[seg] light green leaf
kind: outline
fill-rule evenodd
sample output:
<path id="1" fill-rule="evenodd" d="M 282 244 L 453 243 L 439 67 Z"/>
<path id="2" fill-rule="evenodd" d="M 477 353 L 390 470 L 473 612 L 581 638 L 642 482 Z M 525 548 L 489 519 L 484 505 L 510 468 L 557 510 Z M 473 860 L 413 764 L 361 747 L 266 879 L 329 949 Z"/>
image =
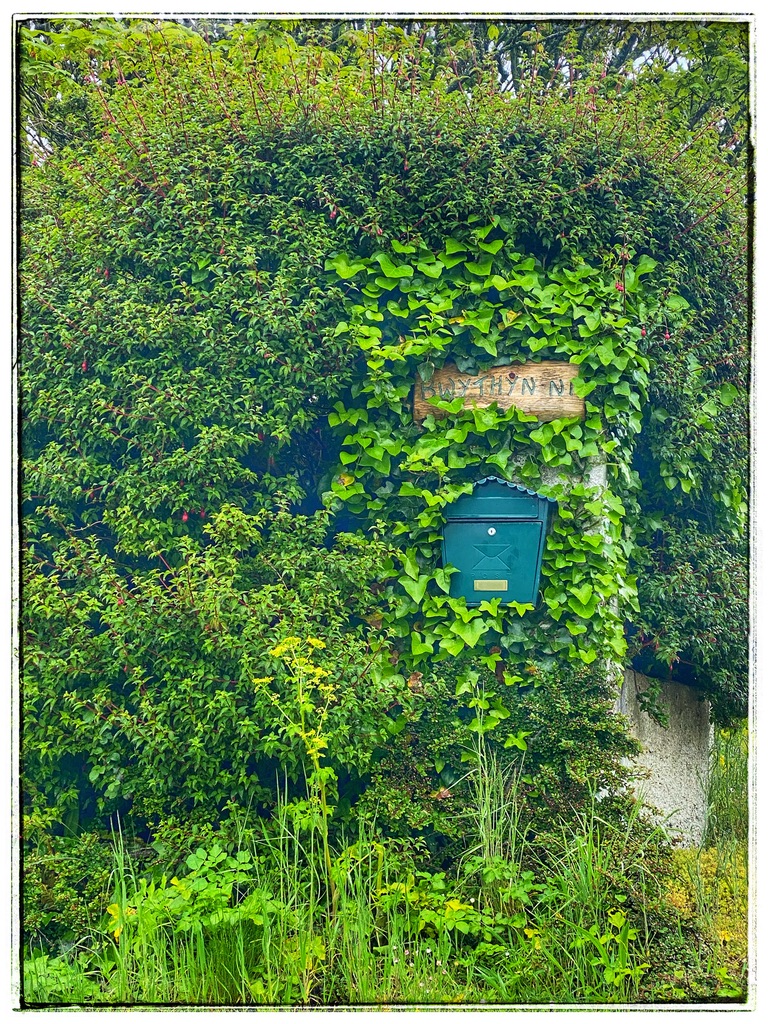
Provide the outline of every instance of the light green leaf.
<path id="1" fill-rule="evenodd" d="M 731 406 L 738 394 L 738 389 L 732 384 L 726 382 L 719 387 L 719 396 L 721 404 L 726 407 Z"/>
<path id="2" fill-rule="evenodd" d="M 448 255 L 460 252 L 466 252 L 467 248 L 465 244 L 459 240 L 452 237 L 447 240 L 445 250 Z"/>
<path id="3" fill-rule="evenodd" d="M 414 656 L 418 656 L 424 654 L 433 654 L 433 644 L 422 640 L 421 635 L 415 631 L 411 633 L 411 651 Z"/>
<path id="4" fill-rule="evenodd" d="M 466 269 L 471 273 L 477 276 L 486 277 L 490 272 L 492 265 L 492 259 L 489 257 L 480 262 L 468 261 L 465 264 Z"/>
<path id="5" fill-rule="evenodd" d="M 417 269 L 426 276 L 433 279 L 439 278 L 444 268 L 444 264 L 441 262 L 427 263 L 419 261 L 421 262 L 417 262 Z"/>
<path id="6" fill-rule="evenodd" d="M 399 582 L 415 602 L 419 604 L 424 596 L 429 578 L 428 576 L 424 575 L 415 580 L 408 578 L 401 577 Z"/>
<path id="7" fill-rule="evenodd" d="M 367 262 L 356 260 L 351 263 L 346 254 L 339 254 L 333 259 L 325 262 L 325 269 L 333 269 L 341 279 L 348 279 L 366 268 Z"/>
<path id="8" fill-rule="evenodd" d="M 481 242 L 477 243 L 480 249 L 493 255 L 497 254 L 502 247 L 504 243 L 502 239 L 498 239 L 490 243 Z"/>
<path id="9" fill-rule="evenodd" d="M 451 631 L 457 634 L 469 647 L 474 648 L 481 636 L 488 631 L 488 626 L 482 617 L 476 617 L 467 622 L 458 621 L 451 624 Z"/>
<path id="10" fill-rule="evenodd" d="M 413 276 L 413 268 L 408 264 L 395 265 L 385 253 L 377 253 L 373 258 L 378 262 L 385 276 L 390 279 L 399 279 Z"/>

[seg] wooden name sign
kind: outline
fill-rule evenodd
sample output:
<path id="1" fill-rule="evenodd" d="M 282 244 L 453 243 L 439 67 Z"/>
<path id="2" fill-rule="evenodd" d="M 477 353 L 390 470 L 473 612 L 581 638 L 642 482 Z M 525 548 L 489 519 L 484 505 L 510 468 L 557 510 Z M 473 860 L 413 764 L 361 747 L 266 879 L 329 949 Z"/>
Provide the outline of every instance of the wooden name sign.
<path id="1" fill-rule="evenodd" d="M 436 371 L 427 383 L 417 377 L 415 384 L 413 410 L 414 419 L 420 422 L 429 414 L 439 417 L 447 414 L 429 403 L 430 398 L 438 397 L 448 401 L 463 396 L 467 407 L 487 407 L 496 402 L 501 410 L 514 406 L 544 422 L 562 417 L 585 416 L 584 400 L 575 393 L 573 383 L 580 368 L 572 363 L 546 361 L 497 367 L 479 375 L 461 373 L 454 365 L 448 364 Z"/>

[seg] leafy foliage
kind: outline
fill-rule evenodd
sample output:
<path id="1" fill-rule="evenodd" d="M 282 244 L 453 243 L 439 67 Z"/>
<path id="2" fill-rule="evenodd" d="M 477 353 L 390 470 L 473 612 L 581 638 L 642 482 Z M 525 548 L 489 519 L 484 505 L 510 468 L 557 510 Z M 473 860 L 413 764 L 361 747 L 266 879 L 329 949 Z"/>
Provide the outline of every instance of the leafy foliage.
<path id="1" fill-rule="evenodd" d="M 461 61 L 478 52 L 464 26 L 343 28 L 254 22 L 206 37 L 179 24 L 103 21 L 24 30 L 22 114 L 30 140 L 23 181 L 21 397 L 23 414 L 25 784 L 38 811 L 72 827 L 130 802 L 140 817 L 219 816 L 230 802 L 270 805 L 278 754 L 302 788 L 301 748 L 286 744 L 250 680 L 274 674 L 267 652 L 286 636 L 323 638 L 327 671 L 346 688 L 333 709 L 340 816 L 374 775 L 431 736 L 430 713 L 419 714 L 416 674 L 431 651 L 437 690 L 454 700 L 458 656 L 499 658 L 482 669 L 521 677 L 529 666 L 548 679 L 541 709 L 512 682 L 496 706 L 500 748 L 513 735 L 542 773 L 551 760 L 529 719 L 549 720 L 572 671 L 624 655 L 623 618 L 629 614 L 643 643 L 657 642 L 664 673 L 681 653 L 723 715 L 744 713 L 744 636 L 731 631 L 732 648 L 715 655 L 733 608 L 712 598 L 724 585 L 689 592 L 685 637 L 650 581 L 662 536 L 690 537 L 733 558 L 732 595 L 743 617 L 748 322 L 743 172 L 714 125 L 695 129 L 661 101 L 667 80 L 656 74 L 601 78 L 589 61 L 557 87 L 541 88 L 542 41 L 526 39 L 514 89 L 500 90 L 493 64 L 454 65 L 452 31 L 463 39 Z M 435 553 L 443 509 L 481 470 L 519 478 L 562 500 L 545 558 L 541 609 L 468 609 L 452 599 Z M 411 422 L 406 399 L 415 371 L 424 382 L 448 355 L 474 370 L 522 356 L 578 361 L 589 407 L 586 421 L 536 425 L 519 414 L 444 407 L 423 432 Z M 623 744 L 604 705 L 578 742 L 601 730 L 612 737 L 576 773 L 603 777 Z M 600 455 L 609 460 L 610 486 L 597 493 L 586 479 L 562 490 L 557 476 Z M 351 510 L 369 518 L 367 538 L 326 540 Z M 555 734 L 552 779 L 567 780 L 574 738 Z M 684 580 L 692 548 L 682 538 L 663 567 Z M 329 492 L 347 504 L 334 523 L 316 508 Z M 425 806 L 438 788 L 434 766 L 420 769 Z M 721 66 L 730 84 L 738 64 L 733 50 Z M 449 827 L 445 811 L 430 826 Z"/>
<path id="2" fill-rule="evenodd" d="M 214 514 L 206 531 L 212 543 L 201 549 L 191 538 L 179 544 L 179 567 L 134 573 L 128 582 L 91 539 L 58 548 L 55 565 L 47 575 L 29 571 L 26 592 L 31 626 L 26 636 L 27 655 L 25 771 L 32 799 L 42 807 L 54 799 L 59 814 L 73 811 L 73 824 L 129 805 L 144 821 L 172 814 L 205 820 L 222 814 L 229 801 L 257 810 L 272 803 L 284 775 L 303 787 L 303 746 L 283 729 L 282 711 L 290 708 L 290 694 L 277 690 L 274 702 L 253 679 L 273 675 L 274 659 L 267 652 L 296 629 L 325 636 L 323 668 L 335 687 L 325 726 L 334 735 L 331 764 L 345 778 L 364 773 L 373 750 L 386 740 L 389 708 L 407 688 L 387 656 L 385 637 L 365 636 L 362 617 L 373 613 L 378 600 L 367 584 L 376 577 L 382 546 L 340 535 L 331 551 L 324 546 L 328 516 L 300 517 L 284 512 L 249 515 L 229 506 Z M 88 589 L 71 585 L 82 578 L 92 582 Z"/>

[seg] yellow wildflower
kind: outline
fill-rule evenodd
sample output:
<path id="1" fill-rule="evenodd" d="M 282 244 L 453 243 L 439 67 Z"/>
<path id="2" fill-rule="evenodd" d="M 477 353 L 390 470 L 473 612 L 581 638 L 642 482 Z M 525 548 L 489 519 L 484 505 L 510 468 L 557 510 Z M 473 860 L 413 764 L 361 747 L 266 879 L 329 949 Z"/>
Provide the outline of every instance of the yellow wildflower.
<path id="1" fill-rule="evenodd" d="M 282 656 L 283 654 L 301 644 L 302 642 L 301 637 L 291 636 L 285 638 L 279 643 L 269 652 L 271 656 L 278 657 Z"/>

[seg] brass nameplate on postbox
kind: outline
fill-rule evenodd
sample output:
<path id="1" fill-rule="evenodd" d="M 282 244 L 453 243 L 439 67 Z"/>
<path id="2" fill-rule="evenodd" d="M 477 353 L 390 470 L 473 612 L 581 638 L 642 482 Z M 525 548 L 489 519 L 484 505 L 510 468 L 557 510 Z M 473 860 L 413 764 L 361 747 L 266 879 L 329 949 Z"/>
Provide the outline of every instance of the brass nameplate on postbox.
<path id="1" fill-rule="evenodd" d="M 508 591 L 508 581 L 505 579 L 485 579 L 483 580 L 474 580 L 474 591 Z"/>

